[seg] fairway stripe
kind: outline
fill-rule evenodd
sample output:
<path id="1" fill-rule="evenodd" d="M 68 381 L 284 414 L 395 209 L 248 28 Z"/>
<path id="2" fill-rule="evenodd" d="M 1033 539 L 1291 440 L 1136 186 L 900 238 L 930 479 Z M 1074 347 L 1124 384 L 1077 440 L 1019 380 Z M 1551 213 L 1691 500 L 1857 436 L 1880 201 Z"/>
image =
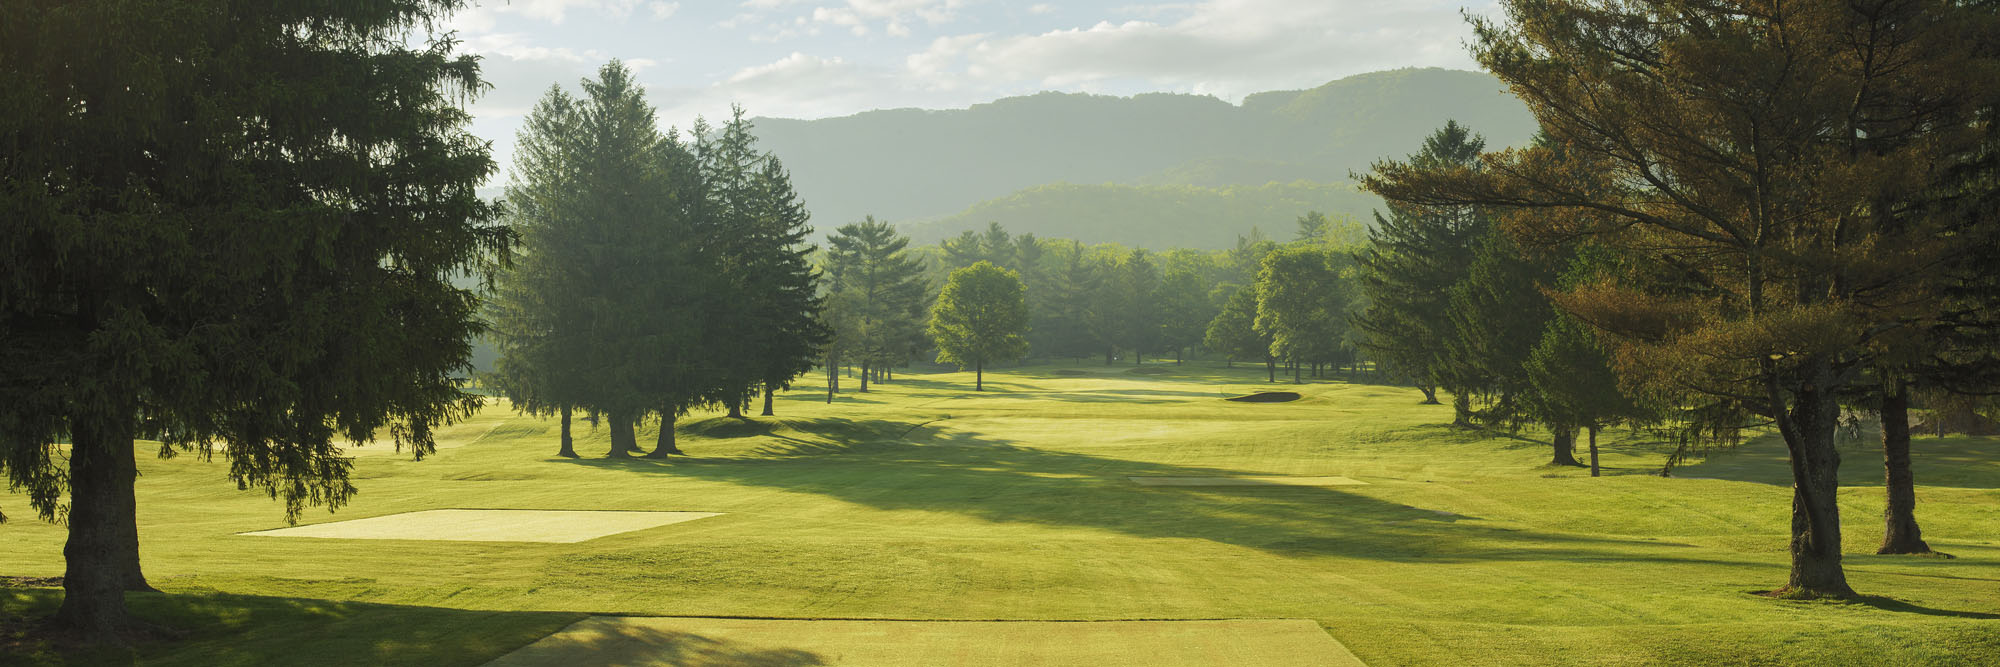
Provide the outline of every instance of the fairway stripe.
<path id="1" fill-rule="evenodd" d="M 696 665 L 850 665 L 998 667 L 1004 665 L 1205 667 L 1211 665 L 1256 665 L 1274 667 L 1356 667 L 1364 664 L 1313 620 L 1291 619 L 1046 621 L 1042 620 L 986 621 L 779 620 L 703 617 L 595 617 L 581 620 L 549 636 L 488 663 L 488 667 L 532 667 L 657 664 Z"/>
<path id="2" fill-rule="evenodd" d="M 1199 487 L 1287 486 L 1304 486 L 1311 487 L 1368 485 L 1368 483 L 1338 476 L 1248 476 L 1226 477 L 1144 477 L 1135 476 L 1128 479 L 1142 486 Z"/>

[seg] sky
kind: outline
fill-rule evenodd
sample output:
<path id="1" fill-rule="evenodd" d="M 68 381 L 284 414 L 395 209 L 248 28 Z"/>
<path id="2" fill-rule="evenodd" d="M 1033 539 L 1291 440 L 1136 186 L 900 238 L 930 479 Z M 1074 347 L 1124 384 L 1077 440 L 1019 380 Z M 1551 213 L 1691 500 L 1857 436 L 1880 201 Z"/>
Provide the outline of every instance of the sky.
<path id="1" fill-rule="evenodd" d="M 522 116 L 553 83 L 576 91 L 577 82 L 614 57 L 634 69 L 665 126 L 687 127 L 695 117 L 725 118 L 733 102 L 753 116 L 820 119 L 888 107 L 953 108 L 1045 90 L 1123 95 L 1150 92 L 1209 94 L 1233 103 L 1253 92 L 1310 88 L 1347 75 L 1404 67 L 1477 68 L 1463 46 L 1470 36 L 1461 11 L 1484 15 L 1496 12 L 1492 2 L 1477 0 L 1212 0 L 1204 2 L 1003 2 L 985 0 L 471 0 L 445 27 L 462 40 L 461 49 L 481 55 L 483 75 L 494 87 L 474 103 L 472 132 L 492 141 L 504 174 Z"/>

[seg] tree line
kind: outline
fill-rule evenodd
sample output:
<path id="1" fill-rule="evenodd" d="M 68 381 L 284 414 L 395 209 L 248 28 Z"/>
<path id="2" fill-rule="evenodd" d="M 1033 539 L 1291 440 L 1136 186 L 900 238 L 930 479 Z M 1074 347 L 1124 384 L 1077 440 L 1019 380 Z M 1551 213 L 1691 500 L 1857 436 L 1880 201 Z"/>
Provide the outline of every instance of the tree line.
<path id="1" fill-rule="evenodd" d="M 488 310 L 500 358 L 486 382 L 526 413 L 560 416 L 560 455 L 575 457 L 570 428 L 573 410 L 609 422 L 612 457 L 642 455 L 661 459 L 681 452 L 674 441 L 675 421 L 692 409 L 720 405 L 737 417 L 761 394 L 764 415 L 773 413 L 772 395 L 814 365 L 831 333 L 820 317 L 819 273 L 810 261 L 808 215 L 778 157 L 757 151 L 753 129 L 740 108 L 719 129 L 699 120 L 687 135 L 658 129 L 655 114 L 627 67 L 612 60 L 574 96 L 558 85 L 549 89 L 525 119 L 505 196 L 512 207 L 508 221 L 522 241 L 500 271 Z M 651 452 L 641 450 L 635 433 L 647 420 L 658 426 Z"/>

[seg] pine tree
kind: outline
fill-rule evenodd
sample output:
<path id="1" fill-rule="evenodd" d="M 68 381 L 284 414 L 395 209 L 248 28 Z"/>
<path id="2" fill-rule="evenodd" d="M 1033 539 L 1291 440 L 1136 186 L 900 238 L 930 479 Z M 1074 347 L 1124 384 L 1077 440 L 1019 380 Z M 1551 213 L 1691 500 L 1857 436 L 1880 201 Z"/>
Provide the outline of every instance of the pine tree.
<path id="1" fill-rule="evenodd" d="M 953 272 L 937 298 L 926 330 L 939 351 L 938 361 L 975 369 L 975 391 L 983 391 L 983 369 L 987 364 L 1015 360 L 1027 353 L 1027 342 L 1024 335 L 1028 319 L 1022 285 L 1014 272 L 981 262 Z"/>
<path id="2" fill-rule="evenodd" d="M 411 0 L 356 4 L 192 6 L 26 0 L 10 3 L 0 24 L 0 146 L 0 219 L 7 220 L 6 244 L 0 244 L 0 353 L 8 378 L 0 387 L 0 466 L 43 518 L 66 520 L 69 532 L 58 626 L 95 641 L 113 641 L 130 626 L 123 593 L 145 589 L 135 515 L 135 437 L 160 438 L 162 455 L 211 450 L 229 458 L 229 479 L 282 500 L 289 520 L 309 504 L 338 507 L 355 492 L 336 438 L 370 441 L 380 428 L 418 457 L 432 450 L 434 429 L 476 411 L 480 399 L 459 390 L 477 325 L 475 294 L 451 282 L 507 247 L 512 235 L 492 224 L 498 211 L 473 193 L 494 168 L 484 143 L 466 132 L 465 98 L 482 87 L 476 56 L 455 56 L 448 36 L 431 33 L 460 3 Z"/>
<path id="3" fill-rule="evenodd" d="M 1358 256 L 1367 307 L 1353 320 L 1361 346 L 1421 389 L 1427 403 L 1437 403 L 1436 390 L 1442 385 L 1459 399 L 1456 420 L 1466 422 L 1470 416 L 1469 396 L 1481 379 L 1451 372 L 1451 357 L 1445 341 L 1453 335 L 1448 290 L 1463 279 L 1472 261 L 1473 242 L 1493 226 L 1489 219 L 1477 206 L 1414 206 L 1391 201 L 1387 217 L 1378 212 L 1365 250 Z M 1485 141 L 1454 121 L 1427 137 L 1421 150 L 1408 158 L 1407 164 L 1424 168 L 1475 167 Z"/>
<path id="4" fill-rule="evenodd" d="M 1479 240 L 1465 278 L 1449 289 L 1449 318 L 1453 324 L 1452 334 L 1444 340 L 1450 372 L 1459 377 L 1480 378 L 1478 387 L 1485 399 L 1483 406 L 1473 411 L 1474 420 L 1515 430 L 1532 421 L 1542 421 L 1551 433 L 1553 450 L 1552 465 L 1581 466 L 1574 457 L 1575 434 L 1584 425 L 1562 418 L 1538 420 L 1538 416 L 1568 417 L 1564 412 L 1536 415 L 1530 400 L 1535 389 L 1522 369 L 1556 312 L 1539 287 L 1553 279 L 1552 273 L 1521 255 L 1521 251 L 1496 228 Z"/>
<path id="5" fill-rule="evenodd" d="M 1039 291 L 1039 297 L 1031 306 L 1036 315 L 1030 335 L 1032 343 L 1052 356 L 1082 358 L 1098 352 L 1107 344 L 1098 335 L 1098 298 L 1104 279 L 1102 268 L 1091 251 L 1076 241 L 1054 244 L 1047 261 L 1049 265 L 1045 287 Z"/>
<path id="6" fill-rule="evenodd" d="M 1621 376 L 1641 386 L 1697 393 L 1776 422 L 1794 471 L 1789 596 L 1853 596 L 1841 566 L 1836 427 L 1840 400 L 1887 351 L 1913 344 L 1954 310 L 1927 267 L 1946 267 L 1972 243 L 1992 240 L 1979 226 L 1906 205 L 1927 198 L 1956 166 L 1981 153 L 1996 89 L 1983 81 L 1996 55 L 1981 45 L 1997 30 L 1995 12 L 1986 3 L 1914 2 L 1700 4 L 1665 0 L 1598 5 L 1542 0 L 1508 0 L 1506 25 L 1475 19 L 1476 56 L 1527 103 L 1555 144 L 1488 157 L 1486 169 L 1382 169 L 1365 184 L 1387 199 L 1421 205 L 1494 205 L 1525 212 L 1508 229 L 1518 235 L 1554 241 L 1584 235 L 1640 262 L 1668 268 L 1695 289 L 1670 289 L 1606 280 L 1559 290 L 1556 304 L 1610 336 Z"/>
<path id="7" fill-rule="evenodd" d="M 839 317 L 847 326 L 838 338 L 838 346 L 862 366 L 861 389 L 867 392 L 869 371 L 877 367 L 888 367 L 908 362 L 926 343 L 923 332 L 928 286 L 923 277 L 923 267 L 905 251 L 910 239 L 896 233 L 893 227 L 870 216 L 861 222 L 841 226 L 829 240 L 828 269 L 832 291 L 839 296 Z"/>

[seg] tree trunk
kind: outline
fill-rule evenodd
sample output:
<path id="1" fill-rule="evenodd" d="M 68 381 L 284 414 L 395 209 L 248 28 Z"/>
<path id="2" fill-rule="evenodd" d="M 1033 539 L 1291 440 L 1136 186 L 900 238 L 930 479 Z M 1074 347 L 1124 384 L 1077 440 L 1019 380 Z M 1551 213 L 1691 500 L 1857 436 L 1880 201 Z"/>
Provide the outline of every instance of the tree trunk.
<path id="1" fill-rule="evenodd" d="M 1466 392 L 1454 393 L 1454 420 L 1452 425 L 1457 427 L 1468 428 L 1472 427 L 1471 419 L 1470 398 Z"/>
<path id="2" fill-rule="evenodd" d="M 860 378 L 860 386 L 859 391 L 862 393 L 868 393 L 870 384 L 870 364 L 864 360 L 861 367 Z"/>
<path id="3" fill-rule="evenodd" d="M 735 394 L 727 398 L 726 402 L 727 412 L 726 416 L 730 418 L 741 419 L 745 418 L 742 409 L 743 397 L 739 394 Z"/>
<path id="4" fill-rule="evenodd" d="M 1267 383 L 1275 383 L 1275 367 L 1276 369 L 1275 359 L 1267 356 L 1266 362 L 1267 372 Z"/>
<path id="5" fill-rule="evenodd" d="M 1801 379 L 1793 389 L 1791 407 L 1780 415 L 1779 424 L 1789 452 L 1794 481 L 1790 577 L 1783 594 L 1806 596 L 1852 597 L 1854 592 L 1846 581 L 1841 564 L 1841 539 L 1837 498 L 1839 457 L 1834 438 L 1839 409 L 1831 364 L 1821 361 L 1814 367 L 1800 368 Z M 1775 386 L 1771 390 L 1774 399 L 1781 399 Z"/>
<path id="6" fill-rule="evenodd" d="M 1882 402 L 1881 419 L 1887 501 L 1885 511 L 1885 535 L 1877 554 L 1929 554 L 1932 550 L 1922 538 L 1920 528 L 1914 516 L 1914 481 L 1910 455 L 1910 433 L 1908 417 L 1909 394 L 1907 384 L 1899 381 L 1892 384 L 1885 392 Z"/>
<path id="7" fill-rule="evenodd" d="M 1550 465 L 1581 467 L 1584 465 L 1575 459 L 1574 452 L 1577 428 L 1566 426 L 1552 429 L 1553 456 Z"/>
<path id="8" fill-rule="evenodd" d="M 110 418 L 73 418 L 70 469 L 70 508 L 67 519 L 69 536 L 63 550 L 66 566 L 63 584 L 65 594 L 54 623 L 94 642 L 122 642 L 118 633 L 134 625 L 123 600 L 125 591 L 154 591 L 145 581 L 140 565 L 134 487 L 137 474 L 131 411 L 110 411 Z"/>
<path id="9" fill-rule="evenodd" d="M 1183 348 L 1179 347 L 1175 347 L 1175 363 L 1177 367 L 1183 364 Z"/>
<path id="10" fill-rule="evenodd" d="M 617 458 L 626 458 L 639 451 L 636 443 L 635 416 L 629 412 L 619 411 L 614 411 L 609 414 L 611 445 L 608 457 Z"/>
<path id="11" fill-rule="evenodd" d="M 1597 437 L 1600 429 L 1597 425 L 1588 426 L 1588 442 L 1590 461 L 1591 477 L 1600 477 L 1599 452 Z"/>
<path id="12" fill-rule="evenodd" d="M 761 416 L 774 416 L 774 389 L 767 384 L 763 391 L 763 404 Z"/>
<path id="13" fill-rule="evenodd" d="M 557 456 L 568 458 L 579 458 L 574 449 L 574 443 L 572 435 L 572 407 L 565 405 L 560 408 L 560 448 Z"/>
<path id="14" fill-rule="evenodd" d="M 1439 404 L 1436 394 L 1437 390 L 1436 386 L 1427 386 L 1419 385 L 1417 388 L 1422 392 L 1425 398 L 1420 404 L 1425 405 L 1434 405 Z"/>
<path id="15" fill-rule="evenodd" d="M 983 391 L 983 363 L 975 364 L 976 381 L 975 379 L 975 391 Z"/>
<path id="16" fill-rule="evenodd" d="M 671 455 L 684 454 L 676 447 L 676 430 L 677 418 L 671 410 L 662 410 L 661 415 L 661 420 L 654 450 L 644 456 L 645 458 L 656 459 L 667 459 Z"/>
<path id="17" fill-rule="evenodd" d="M 1294 361 L 1291 364 L 1295 384 L 1302 384 L 1300 373 L 1302 364 L 1298 362 Z"/>
<path id="18" fill-rule="evenodd" d="M 833 401 L 838 389 L 838 383 L 839 377 L 837 367 L 830 356 L 827 365 L 827 395 L 826 402 L 830 405 Z"/>
<path id="19" fill-rule="evenodd" d="M 1107 347 L 1105 354 L 1105 365 L 1108 366 L 1112 365 L 1115 352 L 1115 347 Z"/>

